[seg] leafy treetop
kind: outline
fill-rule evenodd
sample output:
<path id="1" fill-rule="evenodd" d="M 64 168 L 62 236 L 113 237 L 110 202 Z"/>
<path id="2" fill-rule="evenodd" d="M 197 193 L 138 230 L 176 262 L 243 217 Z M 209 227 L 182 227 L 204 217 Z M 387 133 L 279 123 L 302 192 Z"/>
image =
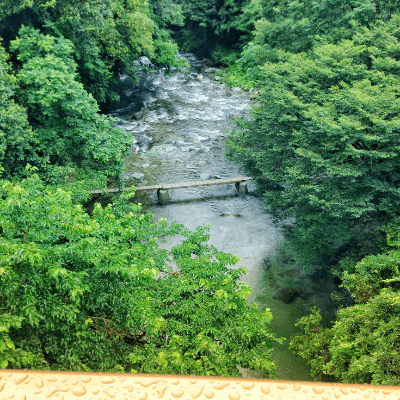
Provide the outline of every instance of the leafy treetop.
<path id="1" fill-rule="evenodd" d="M 269 376 L 274 376 L 271 346 L 278 340 L 264 326 L 271 318 L 271 311 L 260 312 L 255 305 L 247 305 L 247 297 L 252 289 L 238 280 L 246 270 L 230 268 L 238 257 L 220 252 L 206 243 L 209 229 L 201 226 L 192 233 L 174 222 L 168 226 L 164 218 L 155 223 L 151 214 L 142 214 L 140 206 L 126 203 L 135 192 L 123 193 L 115 203 L 104 208 L 97 203 L 91 219 L 80 205 L 75 205 L 68 192 L 44 185 L 35 174 L 19 182 L 1 181 L 0 220 L 0 260 L 0 367 L 66 370 L 127 371 L 211 375 L 238 376 L 237 363 L 244 367 L 263 370 Z M 180 234 L 184 240 L 169 251 L 160 247 L 158 243 L 167 235 Z"/>

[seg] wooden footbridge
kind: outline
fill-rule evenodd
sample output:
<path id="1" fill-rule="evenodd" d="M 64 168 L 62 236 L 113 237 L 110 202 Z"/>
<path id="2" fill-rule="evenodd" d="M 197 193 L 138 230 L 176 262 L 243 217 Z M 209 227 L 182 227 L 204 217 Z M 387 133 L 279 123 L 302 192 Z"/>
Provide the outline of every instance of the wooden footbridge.
<path id="1" fill-rule="evenodd" d="M 234 183 L 237 190 L 239 194 L 247 194 L 247 186 L 246 181 L 251 180 L 251 177 L 247 177 L 239 176 L 240 177 L 221 179 L 213 179 L 197 181 L 190 181 L 181 183 L 161 184 L 146 186 L 136 186 L 136 191 L 145 190 L 157 190 L 158 199 L 160 204 L 163 205 L 167 204 L 169 200 L 168 189 L 175 189 L 195 187 L 202 186 L 208 186 Z M 129 187 L 121 189 L 119 188 L 112 188 L 101 190 L 91 190 L 90 193 L 93 194 L 118 193 L 129 189 Z"/>

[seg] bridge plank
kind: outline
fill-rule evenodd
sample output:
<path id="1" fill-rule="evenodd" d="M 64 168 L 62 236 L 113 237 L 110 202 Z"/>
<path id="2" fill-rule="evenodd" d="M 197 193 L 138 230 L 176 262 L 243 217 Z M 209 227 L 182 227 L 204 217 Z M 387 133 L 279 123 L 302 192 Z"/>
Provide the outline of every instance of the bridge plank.
<path id="1" fill-rule="evenodd" d="M 246 181 L 252 179 L 252 177 L 244 177 L 240 176 L 240 177 L 221 179 L 216 179 L 200 181 L 192 181 L 180 183 L 164 184 L 153 185 L 147 186 L 137 186 L 136 189 L 137 191 L 142 190 L 152 190 L 165 189 L 163 190 L 178 188 L 185 188 L 201 186 L 209 186 L 223 184 L 227 184 Z M 116 188 L 112 188 L 105 190 L 91 190 L 90 192 L 91 194 L 112 193 L 118 193 L 120 189 Z M 123 190 L 127 190 L 130 188 L 126 188 Z"/>

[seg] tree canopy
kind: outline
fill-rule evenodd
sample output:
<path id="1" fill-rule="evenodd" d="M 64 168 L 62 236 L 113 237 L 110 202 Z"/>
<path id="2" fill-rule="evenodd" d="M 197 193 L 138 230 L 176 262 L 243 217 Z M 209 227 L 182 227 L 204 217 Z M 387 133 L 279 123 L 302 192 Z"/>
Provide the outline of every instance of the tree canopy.
<path id="1" fill-rule="evenodd" d="M 12 74 L 11 67 L 8 63 L 8 55 L 0 45 L 0 162 L 3 168 L 5 174 L 9 177 L 20 174 L 28 163 L 37 164 L 42 162 L 34 151 L 38 144 L 38 139 L 29 123 L 26 108 L 22 106 L 15 101 L 15 97 L 17 88 L 16 77 Z"/>
<path id="2" fill-rule="evenodd" d="M 336 273 L 342 280 L 342 286 L 348 290 L 357 304 L 337 310 L 336 320 L 331 328 L 322 327 L 319 311 L 314 308 L 310 315 L 302 317 L 296 324 L 303 332 L 291 338 L 290 347 L 310 364 L 312 376 L 319 380 L 338 380 L 349 383 L 363 383 L 393 385 L 400 385 L 400 350 L 399 346 L 400 306 L 400 276 L 399 269 L 400 257 L 399 248 L 400 244 L 398 227 L 390 228 L 394 233 L 393 237 L 388 236 L 388 247 L 380 254 L 367 256 L 355 263 L 349 258 L 342 259 L 341 266 L 336 269 Z"/>
<path id="3" fill-rule="evenodd" d="M 399 328 L 400 322 L 400 299 L 398 291 L 385 288 L 377 295 L 371 298 L 365 303 L 341 309 L 337 313 L 336 320 L 332 328 L 324 328 L 320 326 L 321 316 L 315 308 L 310 315 L 301 318 L 296 325 L 302 329 L 303 333 L 292 337 L 290 344 L 295 353 L 305 359 L 310 364 L 312 376 L 319 380 L 338 380 L 345 383 L 363 383 L 389 385 L 400 385 L 400 367 Z"/>
<path id="4" fill-rule="evenodd" d="M 238 280 L 246 270 L 230 268 L 238 259 L 233 255 L 220 252 L 206 243 L 209 229 L 201 227 L 192 232 L 175 223 L 168 225 L 165 218 L 155 223 L 151 214 L 142 214 L 140 205 L 126 203 L 135 192 L 123 193 L 115 203 L 104 208 L 96 204 L 91 218 L 80 205 L 73 204 L 70 193 L 44 185 L 35 174 L 16 183 L 1 181 L 0 220 L 0 282 L 2 289 L 0 293 L 0 367 L 100 371 L 124 371 L 239 376 L 237 365 L 262 370 L 269 376 L 275 376 L 270 347 L 278 340 L 264 327 L 271 319 L 270 311 L 260 312 L 256 305 L 247 305 L 247 297 L 252 289 Z M 165 236 L 178 234 L 183 237 L 182 243 L 168 251 L 158 246 Z"/>
<path id="5" fill-rule="evenodd" d="M 274 377 L 271 347 L 279 341 L 265 326 L 273 316 L 246 302 L 251 289 L 239 281 L 245 270 L 232 268 L 238 259 L 207 244 L 209 228 L 199 227 L 193 232 L 161 218 L 158 222 L 129 202 L 135 191 L 123 194 L 106 208 L 96 204 L 90 217 L 78 203 L 88 198 L 87 187 L 103 187 L 120 176 L 124 159 L 134 139 L 99 112 L 119 99 L 109 88 L 121 72 L 135 76 L 135 61 L 140 56 L 148 56 L 154 68 L 179 66 L 178 50 L 194 51 L 229 67 L 225 82 L 261 91 L 250 117 L 239 119 L 227 142 L 227 158 L 243 165 L 255 181 L 270 212 L 285 225 L 302 264 L 340 259 L 333 270 L 356 303 L 339 311 L 331 327 L 323 327 L 318 309 L 297 321 L 303 333 L 292 338 L 291 348 L 309 362 L 314 378 L 356 383 L 400 384 L 399 311 L 399 241 L 397 227 L 385 246 L 362 244 L 389 222 L 398 221 L 400 198 L 400 103 L 400 20 L 398 0 L 320 0 L 3 0 L 0 6 L 0 162 L 3 178 L 0 182 L 0 367 L 96 371 L 123 371 L 238 376 L 237 365 L 262 371 L 269 377 Z M 182 243 L 166 251 L 161 244 L 166 236 L 182 236 Z M 356 241 L 363 249 L 350 248 Z"/>
<path id="6" fill-rule="evenodd" d="M 92 94 L 97 101 L 103 104 L 114 99 L 113 94 L 108 90 L 111 82 L 120 70 L 134 75 L 133 63 L 141 54 L 149 57 L 159 66 L 171 66 L 180 64 L 176 58 L 178 48 L 169 35 L 168 26 L 183 23 L 180 17 L 171 18 L 171 12 L 159 12 L 145 0 L 92 0 L 83 2 L 78 0 L 53 0 L 49 1 L 33 0 L 31 1 L 5 1 L 0 7 L 0 20 L 2 24 L 0 34 L 6 41 L 6 49 L 10 40 L 15 39 L 21 26 L 24 25 L 41 30 L 40 33 L 53 36 L 58 38 L 63 37 L 71 41 L 74 46 L 73 57 L 77 65 L 77 72 L 86 91 Z M 172 6 L 172 10 L 179 12 L 179 7 Z"/>
<path id="7" fill-rule="evenodd" d="M 87 93 L 82 84 L 77 79 L 76 71 L 77 67 L 72 57 L 73 45 L 69 40 L 45 35 L 29 27 L 22 27 L 17 39 L 10 44 L 10 49 L 17 53 L 17 59 L 22 64 L 16 76 L 19 87 L 19 101 L 27 110 L 30 124 L 35 131 L 40 140 L 36 149 L 42 159 L 47 159 L 51 165 L 64 165 L 72 162 L 82 168 L 91 168 L 109 176 L 117 175 L 122 166 L 123 156 L 133 143 L 133 138 L 128 136 L 123 130 L 112 128 L 110 121 L 106 120 L 105 116 L 100 115 L 98 106 L 92 95 Z"/>
<path id="8" fill-rule="evenodd" d="M 320 256 L 352 236 L 351 228 L 365 218 L 391 216 L 398 214 L 399 194 L 399 102 L 399 51 L 398 31 L 400 20 L 399 16 L 393 16 L 389 23 L 378 22 L 370 28 L 360 27 L 350 40 L 317 46 L 308 53 L 291 54 L 277 52 L 278 62 L 266 62 L 262 67 L 263 87 L 260 97 L 260 105 L 254 108 L 252 118 L 239 122 L 239 128 L 232 133 L 228 142 L 228 155 L 230 159 L 243 164 L 256 181 L 265 198 L 268 207 L 277 218 L 295 217 L 292 235 L 302 252 Z"/>

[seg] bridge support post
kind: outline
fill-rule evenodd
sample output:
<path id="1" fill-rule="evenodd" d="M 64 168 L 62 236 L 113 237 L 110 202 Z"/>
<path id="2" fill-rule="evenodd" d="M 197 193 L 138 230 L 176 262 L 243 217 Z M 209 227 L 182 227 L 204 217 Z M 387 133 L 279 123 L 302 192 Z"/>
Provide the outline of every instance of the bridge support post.
<path id="1" fill-rule="evenodd" d="M 236 189 L 238 193 L 238 194 L 243 195 L 247 194 L 248 192 L 247 184 L 246 181 L 240 181 L 242 182 L 237 182 L 235 183 Z"/>
<path id="2" fill-rule="evenodd" d="M 157 192 L 158 200 L 160 205 L 164 205 L 168 204 L 169 200 L 169 195 L 167 190 L 163 189 L 158 189 Z"/>

